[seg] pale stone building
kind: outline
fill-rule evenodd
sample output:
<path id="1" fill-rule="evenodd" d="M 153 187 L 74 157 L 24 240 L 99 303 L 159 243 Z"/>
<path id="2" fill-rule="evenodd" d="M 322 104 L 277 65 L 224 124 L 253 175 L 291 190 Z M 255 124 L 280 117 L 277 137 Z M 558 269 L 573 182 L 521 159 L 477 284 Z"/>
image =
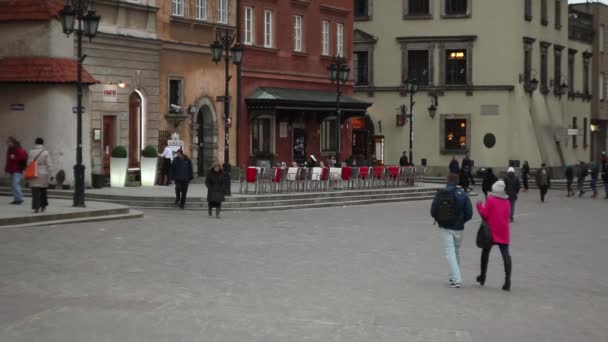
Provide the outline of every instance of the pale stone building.
<path id="1" fill-rule="evenodd" d="M 355 34 L 353 68 L 356 97 L 374 103 L 370 111 L 374 122 L 381 123 L 384 140 L 384 154 L 375 156 L 388 164 L 396 164 L 402 152 L 409 149 L 409 122 L 401 128 L 396 125 L 397 108 L 403 105 L 410 106 L 409 94 L 405 92 L 404 79 L 417 79 L 419 90 L 414 96 L 415 105 L 413 109 L 414 133 L 413 155 L 415 164 L 420 165 L 426 159 L 429 172 L 445 173 L 450 160 L 456 154 L 460 159 L 469 152 L 477 167 L 497 167 L 503 169 L 511 163 L 528 161 L 533 168 L 544 162 L 553 167 L 590 159 L 588 126 L 591 116 L 590 68 L 592 27 L 569 18 L 567 0 L 515 1 L 483 0 L 413 0 L 391 1 L 355 0 Z"/>

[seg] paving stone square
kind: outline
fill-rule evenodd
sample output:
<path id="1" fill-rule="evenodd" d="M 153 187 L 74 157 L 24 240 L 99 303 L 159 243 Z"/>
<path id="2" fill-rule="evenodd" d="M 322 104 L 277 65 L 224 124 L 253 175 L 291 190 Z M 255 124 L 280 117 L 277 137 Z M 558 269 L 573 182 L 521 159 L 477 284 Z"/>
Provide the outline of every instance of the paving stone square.
<path id="1" fill-rule="evenodd" d="M 566 198 L 564 192 L 549 192 L 547 203 L 540 203 L 537 190 L 521 194 L 512 230 L 513 282 L 511 293 L 502 291 L 503 270 L 499 251 L 492 251 L 486 287 L 475 285 L 480 253 L 474 241 L 479 219 L 478 214 L 466 227 L 462 258 L 464 282 L 461 290 L 448 287 L 448 269 L 437 229 L 429 215 L 430 201 L 264 213 L 226 212 L 220 220 L 206 216 L 206 211 L 146 210 L 143 219 L 122 221 L 8 229 L 0 229 L 0 342 L 70 341 L 220 341 L 225 342 L 260 341 L 464 341 L 608 341 L 608 265 L 606 261 L 608 199 Z"/>

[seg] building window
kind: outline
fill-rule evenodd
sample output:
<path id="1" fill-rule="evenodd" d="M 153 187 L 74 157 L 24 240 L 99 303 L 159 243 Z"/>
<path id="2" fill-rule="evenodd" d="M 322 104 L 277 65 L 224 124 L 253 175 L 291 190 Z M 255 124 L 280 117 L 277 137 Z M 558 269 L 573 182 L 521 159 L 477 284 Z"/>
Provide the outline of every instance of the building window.
<path id="1" fill-rule="evenodd" d="M 248 45 L 252 45 L 253 43 L 253 36 L 254 38 L 253 29 L 253 8 L 251 7 L 245 7 L 245 11 L 244 36 L 244 44 Z"/>
<path id="2" fill-rule="evenodd" d="M 561 0 L 556 0 L 555 3 L 555 29 L 560 30 L 562 25 L 561 24 L 561 15 L 562 17 L 561 10 Z"/>
<path id="3" fill-rule="evenodd" d="M 184 0 L 172 0 L 172 15 L 177 16 L 184 16 Z"/>
<path id="4" fill-rule="evenodd" d="M 206 20 L 207 18 L 207 0 L 196 0 L 196 7 L 195 5 L 196 13 L 196 19 L 201 20 Z"/>
<path id="5" fill-rule="evenodd" d="M 218 22 L 220 23 L 227 24 L 228 22 L 228 0 L 218 0 Z"/>
<path id="6" fill-rule="evenodd" d="M 338 23 L 337 26 L 336 53 L 339 57 L 344 55 L 344 26 L 342 23 Z"/>
<path id="7" fill-rule="evenodd" d="M 577 120 L 576 116 L 575 118 L 574 116 L 572 119 L 572 128 L 574 129 L 578 129 Z M 573 135 L 572 138 L 572 140 L 573 148 L 577 148 L 577 135 Z"/>
<path id="8" fill-rule="evenodd" d="M 354 0 L 354 17 L 357 18 L 365 18 L 369 17 L 369 0 Z"/>
<path id="9" fill-rule="evenodd" d="M 545 42 L 541 42 L 540 61 L 541 70 L 540 73 L 540 80 L 541 92 L 546 95 L 549 91 L 548 76 L 548 49 L 551 44 Z"/>
<path id="10" fill-rule="evenodd" d="M 271 129 L 271 119 L 267 118 L 262 118 L 253 120 L 250 127 L 251 145 L 251 150 L 252 154 L 261 153 L 259 152 L 267 153 L 271 153 L 271 136 L 272 138 Z"/>
<path id="11" fill-rule="evenodd" d="M 299 52 L 303 51 L 302 44 L 302 16 L 297 15 L 295 16 L 294 17 L 294 51 Z"/>
<path id="12" fill-rule="evenodd" d="M 456 16 L 458 16 L 467 15 L 468 9 L 468 0 L 444 0 L 445 2 L 445 14 L 449 16 L 451 15 Z"/>
<path id="13" fill-rule="evenodd" d="M 561 59 L 563 47 L 558 45 L 554 45 L 554 94 L 560 96 L 562 95 L 561 91 L 562 79 L 562 75 L 561 66 L 562 62 Z"/>
<path id="14" fill-rule="evenodd" d="M 408 14 L 412 16 L 419 16 L 430 15 L 430 7 L 429 0 L 407 0 L 408 2 Z"/>
<path id="15" fill-rule="evenodd" d="M 329 39 L 330 35 L 329 30 L 330 25 L 329 21 L 322 21 L 322 55 L 326 56 L 330 55 L 330 46 Z"/>
<path id="16" fill-rule="evenodd" d="M 548 15 L 547 0 L 541 0 L 541 25 L 545 26 L 548 25 Z"/>
<path id="17" fill-rule="evenodd" d="M 526 21 L 531 21 L 533 17 L 532 16 L 532 0 L 524 0 L 524 17 Z"/>
<path id="18" fill-rule="evenodd" d="M 183 108 L 183 79 L 169 79 L 169 90 L 168 95 L 169 111 L 173 113 L 181 113 L 181 110 L 177 107 Z"/>
<path id="19" fill-rule="evenodd" d="M 446 58 L 445 62 L 446 78 L 445 83 L 448 85 L 463 85 L 467 84 L 467 51 L 463 49 L 458 49 L 456 50 L 446 50 Z"/>
<path id="20" fill-rule="evenodd" d="M 335 133 L 336 129 L 336 122 L 335 117 L 331 119 L 327 119 L 322 121 L 321 128 L 321 152 L 335 152 L 336 148 L 336 137 Z"/>
<path id="21" fill-rule="evenodd" d="M 268 10 L 264 10 L 264 47 L 268 48 L 272 48 L 273 44 L 272 29 L 272 11 Z"/>
<path id="22" fill-rule="evenodd" d="M 408 50 L 407 55 L 408 53 L 408 78 L 416 79 L 416 80 L 419 85 L 427 85 L 430 83 L 429 76 L 429 67 L 430 61 L 429 54 L 429 50 Z"/>
<path id="23" fill-rule="evenodd" d="M 588 118 L 586 117 L 584 118 L 583 119 L 583 129 L 582 127 L 583 133 L 583 148 L 585 148 L 585 150 L 588 146 L 587 139 L 588 122 Z"/>
<path id="24" fill-rule="evenodd" d="M 590 63 L 591 53 L 584 53 L 583 56 L 583 94 L 586 95 L 591 95 L 590 82 Z"/>
<path id="25" fill-rule="evenodd" d="M 605 97 L 604 84 L 604 80 L 605 76 L 603 72 L 602 71 L 599 75 L 598 90 L 599 101 L 603 101 Z"/>
<path id="26" fill-rule="evenodd" d="M 468 147 L 467 124 L 468 124 L 466 119 L 445 119 L 444 122 L 445 127 L 444 138 L 444 149 L 449 152 L 462 152 L 467 151 Z"/>
<path id="27" fill-rule="evenodd" d="M 353 53 L 353 67 L 354 65 L 353 76 L 355 85 L 369 85 L 369 59 L 367 51 L 358 51 Z"/>
<path id="28" fill-rule="evenodd" d="M 570 48 L 568 55 L 568 80 L 569 90 L 573 95 L 575 92 L 575 83 L 574 76 L 575 78 L 574 71 L 574 65 L 576 50 L 571 50 Z"/>
<path id="29" fill-rule="evenodd" d="M 531 80 L 532 76 L 532 52 L 534 39 L 524 38 L 524 82 L 527 84 Z"/>

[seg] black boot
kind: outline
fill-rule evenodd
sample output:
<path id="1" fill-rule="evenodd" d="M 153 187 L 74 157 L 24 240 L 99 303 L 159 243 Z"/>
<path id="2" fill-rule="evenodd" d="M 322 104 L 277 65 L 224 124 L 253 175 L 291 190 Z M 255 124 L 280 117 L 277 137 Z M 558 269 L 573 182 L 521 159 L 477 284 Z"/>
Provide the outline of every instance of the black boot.
<path id="1" fill-rule="evenodd" d="M 504 258 L 505 279 L 505 282 L 502 288 L 505 291 L 510 291 L 511 283 L 511 277 L 512 265 L 511 256 L 508 256 Z"/>
<path id="2" fill-rule="evenodd" d="M 211 216 L 212 216 L 212 208 L 210 205 L 208 208 L 208 215 Z"/>
<path id="3" fill-rule="evenodd" d="M 477 281 L 482 287 L 485 283 L 486 277 L 489 258 L 489 249 L 488 251 L 482 250 L 480 266 L 480 271 L 481 271 L 480 275 L 476 278 Z"/>
<path id="4" fill-rule="evenodd" d="M 220 217 L 220 213 L 221 209 L 222 208 L 218 207 L 216 209 L 216 218 L 219 219 Z"/>

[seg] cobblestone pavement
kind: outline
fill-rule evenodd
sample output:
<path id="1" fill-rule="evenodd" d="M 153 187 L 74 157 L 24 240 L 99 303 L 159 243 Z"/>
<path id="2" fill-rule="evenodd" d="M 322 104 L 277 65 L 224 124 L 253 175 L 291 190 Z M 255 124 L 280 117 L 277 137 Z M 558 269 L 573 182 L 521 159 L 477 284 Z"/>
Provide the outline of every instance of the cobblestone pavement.
<path id="1" fill-rule="evenodd" d="M 478 271 L 479 251 L 473 243 L 479 217 L 467 226 L 462 258 L 465 287 L 452 290 L 447 284 L 448 272 L 438 233 L 428 215 L 429 202 L 408 203 L 267 213 L 228 213 L 220 220 L 206 217 L 203 211 L 147 211 L 142 220 L 0 230 L 0 342 L 69 341 L 105 342 L 146 341 L 299 341 L 456 341 L 552 341 L 608 341 L 608 265 L 606 261 L 608 199 L 568 198 L 550 191 L 548 203 L 541 204 L 536 191 L 521 195 L 512 231 L 513 285 L 510 294 L 500 290 L 503 274 L 499 252 L 492 251 L 486 287 L 473 284 Z"/>

